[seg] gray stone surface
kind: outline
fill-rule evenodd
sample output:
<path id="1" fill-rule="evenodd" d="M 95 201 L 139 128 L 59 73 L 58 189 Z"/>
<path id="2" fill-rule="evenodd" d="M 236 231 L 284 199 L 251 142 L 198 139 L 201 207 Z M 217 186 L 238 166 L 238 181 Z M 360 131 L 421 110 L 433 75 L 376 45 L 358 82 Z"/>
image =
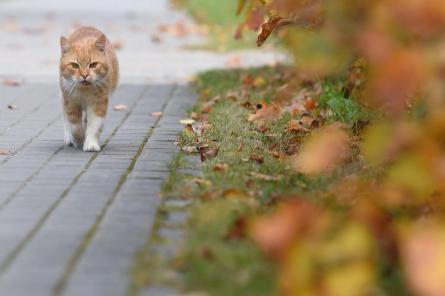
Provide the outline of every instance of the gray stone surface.
<path id="1" fill-rule="evenodd" d="M 165 165 L 176 149 L 174 142 L 181 127 L 178 121 L 184 116 L 180 112 L 193 103 L 195 96 L 188 87 L 164 84 L 143 86 L 135 85 L 122 85 L 111 99 L 111 106 L 118 103 L 128 105 L 127 111 L 110 111 L 102 137 L 103 149 L 101 153 L 85 153 L 70 147 L 63 147 L 63 127 L 56 85 L 27 84 L 13 89 L 0 85 L 0 102 L 5 94 L 15 95 L 18 110 L 1 109 L 7 116 L 0 117 L 0 126 L 8 126 L 0 136 L 0 148 L 11 149 L 11 154 L 3 157 L 0 167 L 1 196 L 0 205 L 0 295 L 126 295 L 135 252 L 141 248 L 149 235 L 160 202 L 159 193 L 161 183 L 167 172 Z M 37 89 L 33 94 L 34 103 L 27 105 L 23 98 L 31 91 Z M 42 104 L 48 104 L 37 117 L 39 111 L 27 112 Z M 151 112 L 161 111 L 167 116 L 153 117 Z M 166 146 L 158 149 L 159 137 Z M 15 138 L 14 145 L 6 140 L 9 136 Z M 17 121 L 16 125 L 7 124 Z"/>

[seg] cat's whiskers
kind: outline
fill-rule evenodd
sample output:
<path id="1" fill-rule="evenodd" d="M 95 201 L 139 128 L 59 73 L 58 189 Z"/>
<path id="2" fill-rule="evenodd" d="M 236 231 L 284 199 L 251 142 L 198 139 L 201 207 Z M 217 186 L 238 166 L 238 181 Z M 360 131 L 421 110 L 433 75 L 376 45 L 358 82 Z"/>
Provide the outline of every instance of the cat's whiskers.
<path id="1" fill-rule="evenodd" d="M 73 79 L 70 79 L 62 78 L 62 82 L 63 88 L 68 94 L 70 97 L 73 94 L 77 84 Z"/>
<path id="2" fill-rule="evenodd" d="M 96 79 L 92 80 L 92 83 L 95 88 L 107 87 L 107 83 L 104 77 L 97 77 Z"/>

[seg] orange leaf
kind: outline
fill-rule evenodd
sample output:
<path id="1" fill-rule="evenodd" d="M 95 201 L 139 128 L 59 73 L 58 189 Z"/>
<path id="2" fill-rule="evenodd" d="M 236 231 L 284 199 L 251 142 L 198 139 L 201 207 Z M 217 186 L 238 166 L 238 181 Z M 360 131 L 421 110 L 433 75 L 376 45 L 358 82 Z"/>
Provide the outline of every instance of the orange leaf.
<path id="1" fill-rule="evenodd" d="M 305 144 L 301 152 L 294 160 L 295 167 L 298 171 L 309 174 L 316 174 L 332 170 L 339 162 L 345 158 L 348 146 L 348 141 L 347 134 L 342 130 L 333 126 L 329 126 L 319 131 L 310 138 Z"/>

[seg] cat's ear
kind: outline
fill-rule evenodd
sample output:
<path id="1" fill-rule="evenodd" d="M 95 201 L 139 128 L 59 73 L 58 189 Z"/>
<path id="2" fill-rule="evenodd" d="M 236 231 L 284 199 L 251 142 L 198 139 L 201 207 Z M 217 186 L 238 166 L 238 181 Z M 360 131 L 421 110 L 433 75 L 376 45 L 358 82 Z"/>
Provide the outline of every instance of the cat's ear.
<path id="1" fill-rule="evenodd" d="M 101 34 L 97 39 L 95 44 L 96 48 L 103 52 L 105 51 L 106 42 L 106 38 L 104 34 Z"/>
<path id="2" fill-rule="evenodd" d="M 61 50 L 62 54 L 64 54 L 70 50 L 71 46 L 67 38 L 63 36 L 61 36 L 60 41 Z"/>

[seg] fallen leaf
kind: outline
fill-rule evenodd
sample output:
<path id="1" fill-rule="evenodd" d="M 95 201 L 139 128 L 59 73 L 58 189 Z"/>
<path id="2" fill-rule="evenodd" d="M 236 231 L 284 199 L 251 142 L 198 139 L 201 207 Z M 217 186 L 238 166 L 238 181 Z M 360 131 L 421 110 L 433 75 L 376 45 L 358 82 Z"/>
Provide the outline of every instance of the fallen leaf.
<path id="1" fill-rule="evenodd" d="M 222 172 L 227 170 L 229 166 L 226 164 L 215 164 L 213 167 L 213 171 L 216 172 Z"/>
<path id="2" fill-rule="evenodd" d="M 308 110 L 313 110 L 317 107 L 317 103 L 311 98 L 310 98 L 306 100 L 305 104 L 305 108 Z"/>
<path id="3" fill-rule="evenodd" d="M 252 197 L 249 195 L 244 191 L 240 189 L 236 188 L 230 188 L 232 189 L 228 189 L 223 192 L 223 197 L 229 199 L 249 199 Z"/>
<path id="4" fill-rule="evenodd" d="M 245 86 L 249 87 L 253 85 L 254 85 L 255 78 L 250 74 L 246 74 L 243 79 L 243 86 Z"/>
<path id="5" fill-rule="evenodd" d="M 253 178 L 258 179 L 266 181 L 280 181 L 283 177 L 282 175 L 276 176 L 272 176 L 259 173 L 251 172 L 250 171 L 249 176 L 255 177 Z"/>
<path id="6" fill-rule="evenodd" d="M 401 243 L 402 260 L 406 273 L 408 283 L 417 295 L 434 296 L 443 296 L 445 289 L 445 232 L 442 224 L 432 223 L 424 223 L 414 226 L 406 235 L 408 236 Z"/>
<path id="7" fill-rule="evenodd" d="M 211 124 L 206 121 L 202 121 L 192 126 L 193 132 L 199 137 L 201 137 L 204 131 L 212 126 Z"/>
<path id="8" fill-rule="evenodd" d="M 153 112 L 150 114 L 154 117 L 159 117 L 163 115 L 163 112 L 159 111 L 157 112 Z"/>
<path id="9" fill-rule="evenodd" d="M 276 151 L 270 151 L 270 153 L 274 158 L 279 159 L 283 159 L 287 157 L 288 157 L 288 155 L 284 153 Z"/>
<path id="10" fill-rule="evenodd" d="M 196 121 L 193 119 L 181 119 L 179 122 L 183 125 L 191 125 L 195 123 Z"/>
<path id="11" fill-rule="evenodd" d="M 261 28 L 262 30 L 260 35 L 258 36 L 257 41 L 257 46 L 260 48 L 273 32 L 279 25 L 283 18 L 281 17 L 275 17 L 270 19 L 265 23 L 263 24 Z"/>
<path id="12" fill-rule="evenodd" d="M 262 77 L 258 77 L 254 79 L 253 85 L 256 87 L 260 87 L 265 85 L 266 84 L 266 80 Z"/>
<path id="13" fill-rule="evenodd" d="M 297 197 L 292 197 L 293 202 L 283 203 L 279 205 L 276 211 L 272 214 L 255 218 L 249 223 L 249 234 L 253 239 L 267 255 L 274 257 L 280 257 L 286 254 L 285 250 L 290 247 L 296 236 L 303 231 L 307 230 L 313 222 L 319 211 L 313 206 L 307 202 Z"/>
<path id="14" fill-rule="evenodd" d="M 271 104 L 261 103 L 263 104 L 258 104 L 256 113 L 254 114 L 250 114 L 248 118 L 248 122 L 253 122 L 261 120 L 268 121 L 273 121 L 280 117 L 282 109 L 277 105 Z"/>
<path id="15" fill-rule="evenodd" d="M 0 155 L 9 155 L 10 154 L 10 150 L 6 149 L 0 148 Z"/>
<path id="16" fill-rule="evenodd" d="M 9 104 L 8 107 L 8 108 L 12 110 L 16 110 L 17 108 L 17 106 L 13 104 Z"/>
<path id="17" fill-rule="evenodd" d="M 292 120 L 289 121 L 287 131 L 292 132 L 307 132 L 310 130 L 305 127 L 297 120 L 292 119 Z"/>
<path id="18" fill-rule="evenodd" d="M 183 151 L 187 153 L 198 153 L 197 147 L 195 146 L 183 146 L 179 149 L 181 149 L 181 151 Z"/>
<path id="19" fill-rule="evenodd" d="M 241 60 L 240 56 L 236 55 L 231 55 L 227 60 L 227 64 L 229 67 L 236 68 L 241 66 Z"/>
<path id="20" fill-rule="evenodd" d="M 201 255 L 204 259 L 209 260 L 214 260 L 215 257 L 212 251 L 207 247 L 203 247 L 201 250 Z"/>
<path id="21" fill-rule="evenodd" d="M 251 156 L 250 154 L 249 160 L 254 161 L 260 164 L 264 163 L 264 157 L 259 155 L 253 154 Z"/>
<path id="22" fill-rule="evenodd" d="M 314 134 L 303 146 L 302 150 L 299 155 L 296 156 L 294 160 L 294 164 L 297 171 L 309 174 L 316 174 L 332 170 L 341 160 L 345 159 L 348 146 L 348 138 L 346 133 L 341 129 L 334 126 L 328 126 Z"/>
<path id="23" fill-rule="evenodd" d="M 200 147 L 199 147 L 198 146 L 198 151 L 201 157 L 201 161 L 205 161 L 216 157 L 219 151 L 219 148 Z"/>
<path id="24" fill-rule="evenodd" d="M 121 40 L 117 40 L 113 42 L 112 41 L 112 45 L 115 50 L 119 50 L 123 48 L 123 42 Z"/>
<path id="25" fill-rule="evenodd" d="M 23 81 L 19 80 L 11 79 L 5 79 L 4 78 L 3 83 L 5 86 L 10 86 L 15 87 L 19 86 L 23 84 Z"/>
<path id="26" fill-rule="evenodd" d="M 193 182 L 200 186 L 204 186 L 204 187 L 212 185 L 211 184 L 211 182 L 202 178 L 197 177 L 192 179 Z"/>
<path id="27" fill-rule="evenodd" d="M 122 104 L 118 104 L 116 105 L 115 105 L 113 109 L 116 111 L 123 111 L 128 109 L 128 107 L 126 105 Z"/>
<path id="28" fill-rule="evenodd" d="M 308 115 L 303 116 L 300 120 L 300 123 L 307 127 L 311 127 L 313 123 L 315 120 L 314 118 Z"/>
<path id="29" fill-rule="evenodd" d="M 228 233 L 225 235 L 224 239 L 227 240 L 234 240 L 239 239 L 245 237 L 247 228 L 248 222 L 245 216 L 239 216 L 235 221 L 231 227 Z"/>

